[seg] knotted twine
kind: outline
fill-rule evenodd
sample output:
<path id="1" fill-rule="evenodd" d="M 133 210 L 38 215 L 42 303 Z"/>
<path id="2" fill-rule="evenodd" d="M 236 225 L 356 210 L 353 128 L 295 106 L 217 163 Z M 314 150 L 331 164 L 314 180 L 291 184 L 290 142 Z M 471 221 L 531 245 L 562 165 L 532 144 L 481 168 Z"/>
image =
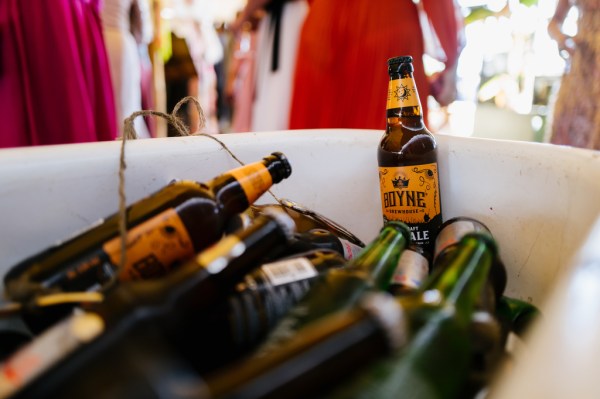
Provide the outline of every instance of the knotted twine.
<path id="1" fill-rule="evenodd" d="M 192 96 L 187 96 L 177 103 L 170 114 L 153 110 L 142 110 L 134 112 L 124 120 L 124 132 L 121 141 L 120 162 L 118 176 L 118 187 L 119 205 L 118 218 L 121 252 L 120 265 L 120 270 L 125 270 L 126 258 L 127 236 L 126 209 L 125 180 L 125 170 L 127 166 L 125 159 L 125 145 L 127 140 L 137 140 L 138 136 L 135 130 L 134 123 L 135 118 L 142 116 L 152 116 L 162 118 L 172 125 L 176 131 L 178 136 L 203 136 L 211 139 L 220 144 L 222 148 L 226 150 L 233 159 L 243 166 L 244 164 L 227 146 L 227 145 L 213 135 L 199 132 L 205 127 L 206 120 L 204 112 L 198 99 Z M 194 105 L 199 117 L 195 131 L 192 133 L 189 127 L 177 116 L 181 106 L 191 101 Z M 115 283 L 117 279 L 117 273 L 115 273 L 107 285 L 111 285 Z M 268 190 L 269 193 L 278 203 L 283 204 L 281 199 Z"/>

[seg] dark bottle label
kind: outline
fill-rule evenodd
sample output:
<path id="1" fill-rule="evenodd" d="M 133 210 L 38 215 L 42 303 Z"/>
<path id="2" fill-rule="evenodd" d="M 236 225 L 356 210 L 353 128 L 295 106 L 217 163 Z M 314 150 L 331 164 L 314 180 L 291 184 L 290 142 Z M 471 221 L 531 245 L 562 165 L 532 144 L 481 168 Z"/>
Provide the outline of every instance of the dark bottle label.
<path id="1" fill-rule="evenodd" d="M 434 236 L 441 222 L 441 206 L 439 188 L 439 181 L 437 163 L 392 167 L 379 167 L 380 188 L 383 218 L 384 222 L 393 221 L 400 221 L 409 225 L 411 232 L 411 242 L 419 246 L 429 248 L 433 246 Z"/>

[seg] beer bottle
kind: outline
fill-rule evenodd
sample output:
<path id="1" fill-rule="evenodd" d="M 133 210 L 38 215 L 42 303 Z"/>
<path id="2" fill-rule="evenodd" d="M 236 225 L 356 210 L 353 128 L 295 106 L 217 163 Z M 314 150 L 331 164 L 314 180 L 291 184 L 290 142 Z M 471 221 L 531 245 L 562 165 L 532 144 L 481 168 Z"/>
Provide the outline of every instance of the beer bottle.
<path id="1" fill-rule="evenodd" d="M 502 296 L 498 302 L 496 311 L 501 322 L 505 330 L 505 333 L 512 332 L 518 336 L 523 338 L 531 326 L 537 319 L 541 317 L 541 313 L 536 306 L 528 302 L 506 296 Z"/>
<path id="2" fill-rule="evenodd" d="M 389 357 L 362 371 L 350 382 L 337 389 L 326 397 L 335 398 L 371 398 L 404 397 L 415 399 L 426 398 L 461 398 L 470 375 L 472 356 L 472 347 L 469 330 L 481 291 L 488 281 L 488 275 L 497 252 L 496 245 L 492 237 L 484 233 L 467 233 L 458 243 L 455 256 L 447 258 L 443 270 L 438 278 L 426 280 L 421 289 L 421 305 L 405 311 L 411 333 L 404 348 Z"/>
<path id="3" fill-rule="evenodd" d="M 264 207 L 271 206 L 279 207 L 287 213 L 295 221 L 297 233 L 303 233 L 315 229 L 320 229 L 327 230 L 332 233 L 345 243 L 344 245 L 350 244 L 354 246 L 351 250 L 354 252 L 355 247 L 365 248 L 365 244 L 356 236 L 345 227 L 316 211 L 298 203 L 287 199 L 280 199 L 280 202 L 276 204 L 256 205 L 251 205 L 247 213 L 251 217 L 258 215 Z"/>
<path id="4" fill-rule="evenodd" d="M 200 372 L 217 368 L 248 352 L 263 340 L 276 324 L 308 291 L 317 278 L 330 270 L 343 267 L 347 261 L 336 251 L 319 249 L 295 255 L 265 264 L 245 277 L 243 281 L 237 284 L 233 292 L 226 301 L 211 311 L 206 320 L 206 325 L 211 326 L 202 333 L 202 341 L 212 345 L 197 347 L 201 353 L 187 353 L 198 359 L 202 359 L 202 363 L 195 361 Z"/>
<path id="5" fill-rule="evenodd" d="M 420 246 L 428 253 L 432 254 L 436 231 L 442 222 L 442 206 L 440 192 L 437 158 L 437 145 L 434 137 L 424 124 L 421 105 L 413 76 L 412 56 L 403 56 L 388 59 L 389 82 L 386 113 L 387 119 L 386 130 L 379 144 L 377 155 L 378 161 L 382 210 L 384 222 L 391 221 L 402 221 L 411 228 L 411 241 Z"/>
<path id="6" fill-rule="evenodd" d="M 390 295 L 383 292 L 369 292 L 361 296 L 355 306 L 331 313 L 303 327 L 301 334 L 297 334 L 291 338 L 277 350 L 260 357 L 246 358 L 241 361 L 204 376 L 207 394 L 204 398 L 243 398 L 247 399 L 270 398 L 284 398 L 288 399 L 301 398 L 326 397 L 321 395 L 338 382 L 350 383 L 350 376 L 360 369 L 367 367 L 375 361 L 389 355 L 407 343 L 407 322 L 402 308 Z"/>
<path id="7" fill-rule="evenodd" d="M 465 216 L 460 216 L 449 219 L 440 226 L 435 242 L 434 257 L 432 269 L 433 274 L 439 267 L 448 262 L 445 258 L 453 256 L 454 251 L 463 236 L 472 232 L 483 232 L 492 235 L 488 227 L 476 219 Z M 494 303 L 489 304 L 488 310 L 492 311 L 498 301 L 503 294 L 507 284 L 507 274 L 506 269 L 499 254 L 494 261 L 490 274 L 490 283 L 493 288 Z"/>
<path id="8" fill-rule="evenodd" d="M 433 282 L 424 282 L 420 297 L 420 304 L 408 307 L 398 306 L 405 301 L 391 300 L 382 293 L 369 293 L 361 297 L 356 307 L 337 310 L 307 324 L 300 331 L 280 346 L 277 351 L 271 351 L 260 357 L 248 358 L 205 377 L 210 397 L 229 398 L 292 398 L 315 397 L 340 398 L 437 397 L 456 397 L 468 372 L 469 350 L 470 341 L 467 331 L 481 288 L 485 284 L 496 246 L 489 236 L 474 234 L 463 238 L 460 245 L 461 256 L 456 258 L 445 268 L 444 277 Z M 364 313 L 366 309 L 377 312 L 375 325 L 368 323 Z M 382 325 L 388 339 L 381 342 Z M 330 391 L 332 385 L 338 386 Z"/>
<path id="9" fill-rule="evenodd" d="M 185 181 L 176 181 L 153 194 L 129 206 L 126 213 L 129 229 L 126 269 L 119 274 L 126 279 L 162 274 L 175 263 L 214 242 L 221 237 L 227 221 L 232 215 L 243 211 L 274 184 L 290 176 L 291 168 L 287 158 L 281 153 L 276 152 L 257 162 L 231 170 L 204 183 Z M 119 214 L 114 214 L 85 231 L 62 243 L 47 249 L 17 264 L 5 276 L 5 292 L 10 300 L 25 301 L 40 293 L 59 290 L 86 290 L 111 280 L 120 261 Z M 138 225 L 145 221 L 144 227 Z"/>
<path id="10" fill-rule="evenodd" d="M 402 253 L 409 242 L 409 231 L 405 224 L 398 222 L 388 222 L 380 231 L 379 235 L 360 253 L 358 257 L 348 262 L 344 268 L 334 269 L 317 279 L 309 291 L 296 306 L 292 308 L 269 335 L 264 344 L 259 347 L 255 355 L 259 356 L 277 349 L 279 345 L 294 335 L 306 325 L 320 318 L 337 311 L 355 306 L 362 294 L 369 290 L 386 290 L 390 283 L 391 277 Z"/>
<path id="11" fill-rule="evenodd" d="M 354 244 L 344 239 L 337 236 L 329 230 L 319 228 L 315 228 L 304 232 L 296 232 L 290 244 L 286 249 L 284 253 L 290 255 L 315 249 L 328 249 L 333 250 L 344 256 L 345 259 L 350 260 L 356 257 L 364 248 Z"/>
<path id="12" fill-rule="evenodd" d="M 412 244 L 405 249 L 400 258 L 391 280 L 388 292 L 397 297 L 416 293 L 420 288 L 422 284 L 429 276 L 429 261 L 425 255 L 421 247 Z"/>
<path id="13" fill-rule="evenodd" d="M 150 329 L 157 329 L 167 342 L 183 351 L 185 347 L 198 345 L 196 338 L 199 328 L 207 328 L 202 321 L 203 313 L 223 300 L 232 287 L 259 264 L 264 256 L 281 249 L 292 235 L 293 221 L 283 213 L 274 211 L 270 216 L 264 215 L 256 219 L 250 227 L 235 234 L 230 234 L 176 270 L 161 279 L 134 281 L 114 286 L 103 302 L 88 307 L 82 312 L 78 312 L 44 332 L 29 345 L 18 351 L 0 367 L 0 397 L 6 397 L 20 390 L 22 397 L 61 397 L 60 392 L 72 381 L 101 378 L 88 372 L 95 363 L 111 364 L 107 356 L 111 356 L 114 367 L 108 367 L 104 372 L 114 374 L 118 366 L 118 359 L 110 349 L 127 341 L 136 342 L 136 338 Z"/>

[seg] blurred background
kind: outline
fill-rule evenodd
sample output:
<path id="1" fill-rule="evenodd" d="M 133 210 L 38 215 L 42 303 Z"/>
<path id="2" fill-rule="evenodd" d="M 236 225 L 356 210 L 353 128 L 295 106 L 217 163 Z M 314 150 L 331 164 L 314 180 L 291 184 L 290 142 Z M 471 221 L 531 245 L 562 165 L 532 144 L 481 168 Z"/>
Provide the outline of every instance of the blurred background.
<path id="1" fill-rule="evenodd" d="M 457 99 L 447 106 L 441 108 L 432 97 L 427 98 L 431 111 L 429 122 L 430 129 L 443 134 L 545 142 L 546 120 L 551 110 L 553 96 L 565 68 L 565 61 L 560 55 L 555 41 L 550 38 L 547 31 L 548 23 L 556 7 L 556 0 L 457 0 L 464 23 L 464 48 L 460 54 L 457 70 Z M 215 90 L 233 86 L 231 81 L 248 72 L 233 64 L 256 62 L 250 30 L 242 30 L 238 39 L 227 28 L 246 4 L 246 0 L 225 0 L 213 1 L 195 0 L 195 6 L 200 14 L 214 25 L 223 46 L 223 59 L 214 64 L 218 71 Z M 167 33 L 177 19 L 178 2 L 171 0 L 155 0 L 152 8 L 159 14 L 158 29 L 160 33 L 151 45 L 168 65 L 172 52 Z M 221 133 L 239 131 L 232 123 L 234 108 L 227 98 L 222 98 L 219 104 L 218 123 L 213 125 L 213 129 Z M 572 8 L 565 22 L 564 30 L 572 35 L 576 34 L 577 8 Z M 435 59 L 425 56 L 426 69 L 435 72 L 439 66 Z M 228 72 L 221 71 L 223 67 L 231 67 Z M 234 95 L 218 91 L 223 95 Z"/>
<path id="2" fill-rule="evenodd" d="M 32 20 L 26 24 L 26 2 L 11 0 L 0 8 L 0 22 L 7 25 L 2 40 L 4 75 L 0 74 L 0 113 L 10 132 L 0 139 L 0 147 L 94 141 L 118 137 L 123 133 L 123 120 L 133 112 L 144 108 L 170 113 L 178 101 L 189 95 L 199 100 L 206 117 L 205 132 L 216 134 L 294 128 L 287 121 L 298 109 L 291 110 L 296 51 L 305 19 L 310 19 L 309 9 L 327 3 L 316 0 L 91 0 L 47 2 L 49 9 L 38 25 Z M 547 142 L 554 95 L 567 66 L 555 42 L 548 34 L 548 25 L 560 0 L 455 0 L 462 44 L 455 66 L 455 94 L 450 101 L 439 103 L 420 86 L 421 101 L 429 110 L 427 124 L 432 131 L 442 134 Z M 74 61 L 63 56 L 63 65 L 53 65 L 62 59 L 45 40 L 52 40 L 52 33 L 65 38 L 64 21 L 52 22 L 61 7 L 71 13 L 80 13 L 92 4 L 92 18 L 75 27 L 72 39 L 57 42 L 71 54 L 74 47 L 81 52 Z M 163 137 L 176 134 L 163 119 L 147 117 L 135 121 L 139 137 Z M 414 64 L 422 63 L 429 77 L 444 71 L 445 65 L 426 54 Z M 573 6 L 569 11 L 562 28 L 566 35 L 576 35 L 578 8 Z M 61 87 L 61 82 L 70 82 L 79 72 L 88 88 L 77 86 L 69 98 L 56 98 L 57 93 L 70 93 L 69 87 Z M 88 35 L 91 28 L 97 28 L 102 40 L 94 40 L 94 46 L 82 45 L 82 34 Z M 188 107 L 180 115 L 192 129 L 197 125 L 198 114 Z M 359 24 L 347 13 L 339 16 L 338 25 L 349 25 L 359 33 Z M 315 123 L 299 127 L 366 127 L 351 124 L 347 126 Z M 382 88 L 382 105 L 375 106 L 384 127 L 384 93 Z M 422 0 L 431 18 L 436 2 Z M 91 113 L 96 117 L 81 124 L 75 119 Z M 102 68 L 105 51 L 110 73 L 103 73 Z M 37 56 L 44 60 L 44 68 L 35 70 Z M 408 8 L 419 2 L 405 0 L 402 7 Z M 97 64 L 89 65 L 89 57 L 100 57 Z M 385 59 L 378 60 L 381 72 L 385 71 Z M 71 71 L 80 61 L 83 70 Z M 28 30 L 26 26 L 39 26 L 37 30 Z M 359 80 L 368 80 L 370 76 L 359 76 Z M 444 32 L 437 32 L 444 43 Z M 415 40 L 411 36 L 396 40 Z M 321 93 L 314 93 L 317 102 Z"/>

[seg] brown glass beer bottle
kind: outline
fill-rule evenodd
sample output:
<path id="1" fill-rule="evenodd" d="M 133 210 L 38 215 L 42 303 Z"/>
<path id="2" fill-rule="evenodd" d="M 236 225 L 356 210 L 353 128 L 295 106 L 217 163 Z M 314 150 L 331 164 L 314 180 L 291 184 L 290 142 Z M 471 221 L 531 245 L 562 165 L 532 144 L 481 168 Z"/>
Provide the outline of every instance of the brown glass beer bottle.
<path id="1" fill-rule="evenodd" d="M 153 194 L 134 203 L 127 208 L 127 222 L 128 226 L 127 251 L 128 264 L 120 271 L 122 280 L 142 278 L 164 274 L 171 265 L 198 252 L 219 239 L 223 233 L 228 220 L 234 215 L 247 209 L 258 198 L 275 184 L 290 176 L 291 166 L 285 155 L 276 151 L 259 161 L 227 171 L 206 182 L 178 181 L 170 184 Z M 120 262 L 121 253 L 118 222 L 120 214 L 113 214 L 84 232 L 28 258 L 13 267 L 4 278 L 6 294 L 10 299 L 23 302 L 43 293 L 57 291 L 85 291 L 111 280 Z"/>
<path id="2" fill-rule="evenodd" d="M 442 222 L 442 211 L 437 160 L 437 145 L 434 137 L 424 124 L 421 105 L 413 76 L 412 56 L 403 56 L 388 59 L 389 84 L 386 110 L 387 122 L 386 129 L 378 148 L 378 161 L 382 210 L 384 223 L 394 220 L 403 222 L 411 228 L 411 242 L 423 248 L 428 254 L 432 254 L 436 233 Z"/>

